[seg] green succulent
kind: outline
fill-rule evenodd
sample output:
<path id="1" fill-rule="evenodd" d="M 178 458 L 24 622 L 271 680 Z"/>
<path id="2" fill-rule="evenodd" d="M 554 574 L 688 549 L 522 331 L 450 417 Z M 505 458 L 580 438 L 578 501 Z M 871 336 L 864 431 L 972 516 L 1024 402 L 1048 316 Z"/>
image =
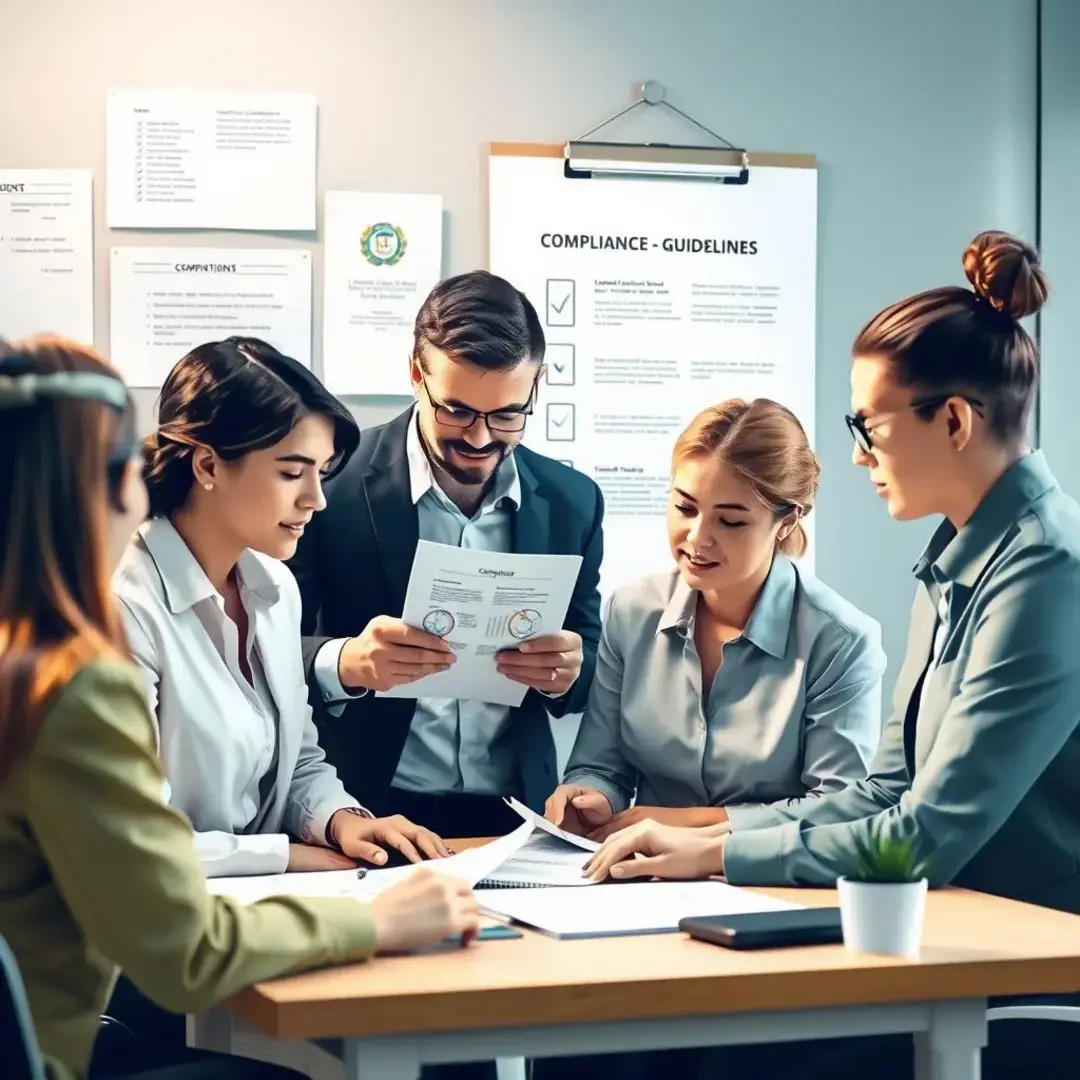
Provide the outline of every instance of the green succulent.
<path id="1" fill-rule="evenodd" d="M 910 840 L 891 837 L 880 837 L 857 843 L 855 865 L 846 876 L 849 880 L 876 883 L 905 883 L 916 882 L 927 876 L 928 860 L 919 857 L 914 843 Z"/>

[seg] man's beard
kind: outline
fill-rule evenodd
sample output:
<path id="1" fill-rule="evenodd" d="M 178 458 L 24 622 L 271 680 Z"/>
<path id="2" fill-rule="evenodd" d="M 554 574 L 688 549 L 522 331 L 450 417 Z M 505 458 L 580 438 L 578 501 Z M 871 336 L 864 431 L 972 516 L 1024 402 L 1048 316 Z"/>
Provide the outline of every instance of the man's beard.
<path id="1" fill-rule="evenodd" d="M 502 462 L 507 458 L 513 449 L 511 445 L 500 441 L 494 441 L 481 448 L 475 448 L 463 440 L 439 440 L 436 464 L 453 480 L 459 484 L 471 486 L 480 486 L 489 482 Z M 473 466 L 460 466 L 450 459 L 450 455 L 456 450 L 490 452 L 498 451 L 497 456 L 479 461 Z"/>

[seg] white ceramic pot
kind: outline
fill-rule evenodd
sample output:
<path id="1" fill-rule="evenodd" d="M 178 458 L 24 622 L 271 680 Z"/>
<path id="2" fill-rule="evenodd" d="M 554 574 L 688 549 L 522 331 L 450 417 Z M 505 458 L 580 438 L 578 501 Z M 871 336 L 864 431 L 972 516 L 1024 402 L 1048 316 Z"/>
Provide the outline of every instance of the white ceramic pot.
<path id="1" fill-rule="evenodd" d="M 847 948 L 858 952 L 918 958 L 923 928 L 928 883 L 925 878 L 915 882 L 893 883 L 863 882 L 840 878 L 837 884 L 844 942 Z"/>

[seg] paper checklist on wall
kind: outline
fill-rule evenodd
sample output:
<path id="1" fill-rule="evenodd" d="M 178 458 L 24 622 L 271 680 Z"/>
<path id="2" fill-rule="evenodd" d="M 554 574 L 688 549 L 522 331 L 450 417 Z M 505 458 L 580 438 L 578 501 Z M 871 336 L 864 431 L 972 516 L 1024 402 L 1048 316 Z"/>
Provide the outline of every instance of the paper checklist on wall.
<path id="1" fill-rule="evenodd" d="M 90 170 L 0 169 L 0 332 L 9 339 L 41 332 L 53 332 L 88 345 L 94 340 L 93 281 L 93 215 Z"/>
<path id="2" fill-rule="evenodd" d="M 111 358 L 132 386 L 159 387 L 174 364 L 196 345 L 236 335 L 260 338 L 308 367 L 311 359 L 311 255 L 301 249 L 246 249 L 122 247 L 113 249 L 111 292 Z"/>
<path id="3" fill-rule="evenodd" d="M 110 228 L 177 228 L 310 231 L 316 228 L 316 99 L 312 94 L 116 89 L 107 96 L 107 221 Z"/>
<path id="4" fill-rule="evenodd" d="M 528 640 L 562 630 L 582 559 L 578 556 L 499 553 L 441 545 L 421 540 L 417 547 L 402 614 L 403 621 L 445 640 L 456 658 L 450 669 L 383 692 L 381 696 L 413 698 L 426 697 L 456 698 L 513 706 L 519 706 L 528 688 L 501 675 L 494 664 L 497 651 L 516 648 Z"/>

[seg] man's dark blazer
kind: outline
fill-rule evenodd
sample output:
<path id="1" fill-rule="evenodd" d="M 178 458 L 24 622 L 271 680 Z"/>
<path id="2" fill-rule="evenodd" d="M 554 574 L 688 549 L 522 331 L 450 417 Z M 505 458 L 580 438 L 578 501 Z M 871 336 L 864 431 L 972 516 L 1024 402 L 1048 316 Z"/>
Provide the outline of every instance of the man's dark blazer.
<path id="1" fill-rule="evenodd" d="M 406 440 L 412 409 L 388 423 L 363 432 L 359 447 L 344 470 L 327 484 L 327 508 L 315 515 L 289 565 L 298 579 L 303 605 L 304 661 L 321 744 L 351 794 L 377 814 L 385 813 L 390 788 L 416 706 L 412 699 L 378 697 L 372 693 L 351 700 L 337 718 L 326 712 L 313 670 L 315 655 L 326 640 L 357 635 L 378 615 L 400 617 L 418 539 L 418 510 L 411 500 Z M 599 571 L 602 558 L 603 498 L 597 485 L 581 473 L 519 445 L 514 451 L 521 484 L 521 507 L 513 516 L 512 552 L 582 555 L 583 560 L 564 626 L 582 637 L 584 661 L 579 680 L 562 698 L 550 699 L 530 689 L 510 719 L 518 739 L 522 799 L 537 812 L 558 782 L 556 756 L 547 713 L 558 717 L 584 709 L 594 672 L 600 629 Z"/>

